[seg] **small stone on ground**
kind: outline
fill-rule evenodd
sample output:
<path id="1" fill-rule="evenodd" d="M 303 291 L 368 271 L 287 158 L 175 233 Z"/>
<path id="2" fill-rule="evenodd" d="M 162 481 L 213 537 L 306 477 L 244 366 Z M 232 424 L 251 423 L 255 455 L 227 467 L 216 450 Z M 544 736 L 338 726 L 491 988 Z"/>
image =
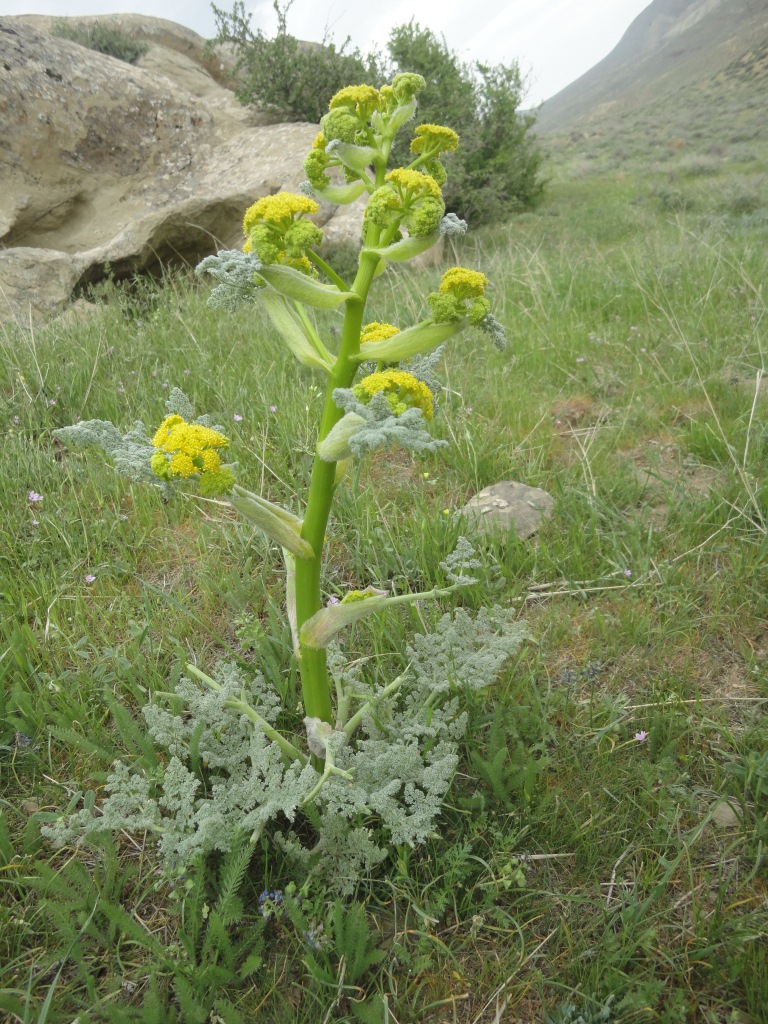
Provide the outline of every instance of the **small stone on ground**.
<path id="1" fill-rule="evenodd" d="M 527 539 L 536 533 L 542 520 L 550 516 L 555 501 L 550 494 L 542 489 L 514 481 L 502 481 L 485 488 L 469 500 L 461 512 L 471 518 L 479 530 L 498 529 L 505 532 L 513 527 L 518 538 Z"/>

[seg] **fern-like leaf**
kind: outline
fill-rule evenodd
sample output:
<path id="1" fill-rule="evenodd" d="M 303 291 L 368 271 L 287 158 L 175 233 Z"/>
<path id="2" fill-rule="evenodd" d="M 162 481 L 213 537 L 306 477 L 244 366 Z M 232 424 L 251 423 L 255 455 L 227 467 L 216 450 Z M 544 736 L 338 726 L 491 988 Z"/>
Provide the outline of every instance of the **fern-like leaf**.
<path id="1" fill-rule="evenodd" d="M 237 843 L 224 858 L 220 872 L 220 885 L 216 909 L 225 925 L 232 925 L 242 918 L 243 914 L 242 902 L 237 895 L 241 887 L 253 853 L 253 847 L 247 837 L 241 836 Z"/>
<path id="2" fill-rule="evenodd" d="M 189 982 L 180 975 L 176 975 L 173 983 L 174 991 L 176 995 L 184 1024 L 207 1024 L 209 1017 L 208 1010 L 199 1000 L 195 991 Z"/>
<path id="3" fill-rule="evenodd" d="M 100 909 L 109 922 L 121 933 L 133 941 L 139 946 L 161 959 L 165 957 L 166 953 L 162 944 L 141 924 L 118 904 L 104 902 Z"/>
<path id="4" fill-rule="evenodd" d="M 227 999 L 217 999 L 214 1005 L 215 1010 L 223 1024 L 246 1024 L 246 1019 L 240 1011 Z"/>

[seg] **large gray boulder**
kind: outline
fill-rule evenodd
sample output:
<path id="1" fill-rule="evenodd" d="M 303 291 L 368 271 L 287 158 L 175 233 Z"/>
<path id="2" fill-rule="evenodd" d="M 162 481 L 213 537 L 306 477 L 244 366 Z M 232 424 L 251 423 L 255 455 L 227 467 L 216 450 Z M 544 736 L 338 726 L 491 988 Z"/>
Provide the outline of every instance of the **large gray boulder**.
<path id="1" fill-rule="evenodd" d="M 318 129 L 310 124 L 257 124 L 213 75 L 199 35 L 163 20 L 120 15 L 110 20 L 127 24 L 134 38 L 142 24 L 151 47 L 136 67 L 50 34 L 50 18 L 0 18 L 0 246 L 0 318 L 27 318 L 59 308 L 73 291 L 104 276 L 106 265 L 118 278 L 181 262 L 193 265 L 216 248 L 240 246 L 243 211 L 259 197 L 285 189 L 294 191 L 303 179 L 303 160 Z M 359 215 L 338 226 L 335 240 L 359 237 Z M 29 268 L 30 288 L 23 288 L 22 264 Z M 322 224 L 333 215 L 329 206 L 317 217 Z"/>

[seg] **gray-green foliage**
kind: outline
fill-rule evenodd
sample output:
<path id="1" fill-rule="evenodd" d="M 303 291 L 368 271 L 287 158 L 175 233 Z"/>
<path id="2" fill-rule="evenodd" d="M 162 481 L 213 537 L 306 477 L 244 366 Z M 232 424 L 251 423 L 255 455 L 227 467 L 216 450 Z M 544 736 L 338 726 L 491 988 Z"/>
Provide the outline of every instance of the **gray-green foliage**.
<path id="1" fill-rule="evenodd" d="M 241 250 L 221 250 L 216 254 L 204 258 L 196 268 L 196 274 L 210 273 L 218 283 L 209 296 L 208 305 L 232 312 L 243 302 L 253 300 L 260 286 L 256 280 L 256 273 L 262 268 L 262 263 L 254 253 L 246 253 Z"/>
<path id="2" fill-rule="evenodd" d="M 358 705 L 357 729 L 332 731 L 325 742 L 336 771 L 323 776 L 303 757 L 290 758 L 258 722 L 275 723 L 287 715 L 276 692 L 258 671 L 248 679 L 232 664 L 220 665 L 216 674 L 217 690 L 202 687 L 190 678 L 182 678 L 175 691 L 185 711 L 152 703 L 142 711 L 151 740 L 166 756 L 159 761 L 115 765 L 107 784 L 108 796 L 97 817 L 86 807 L 43 831 L 57 843 L 109 830 L 147 831 L 156 836 L 165 865 L 187 865 L 214 851 L 228 852 L 245 836 L 252 842 L 267 834 L 310 875 L 341 893 L 351 893 L 358 879 L 386 859 L 391 845 L 420 845 L 432 834 L 458 761 L 458 745 L 466 731 L 465 691 L 487 688 L 528 633 L 509 610 L 484 609 L 474 617 L 462 609 L 442 617 L 435 633 L 417 636 L 407 651 L 410 667 L 401 689 L 387 689 L 344 665 L 336 653 L 330 660 L 342 706 Z M 315 834 L 310 846 L 305 843 L 308 823 Z M 243 714 L 244 705 L 256 714 Z"/>
<path id="3" fill-rule="evenodd" d="M 476 578 L 468 575 L 464 570 L 469 569 L 479 569 L 483 567 L 483 563 L 476 557 L 474 549 L 466 537 L 460 536 L 453 551 L 439 564 L 452 584 L 466 585 L 477 582 Z"/>
<path id="4" fill-rule="evenodd" d="M 143 424 L 138 420 L 131 429 L 123 433 L 110 421 L 96 419 L 81 422 L 54 430 L 54 436 L 72 450 L 83 450 L 90 447 L 98 448 L 113 460 L 115 470 L 121 475 L 136 482 L 147 483 L 162 486 L 161 482 L 153 473 L 150 466 L 150 460 L 154 450 Z"/>
<path id="5" fill-rule="evenodd" d="M 447 446 L 447 442 L 432 437 L 424 426 L 424 418 L 421 409 L 414 407 L 398 414 L 394 414 L 384 391 L 373 395 L 367 404 L 360 402 L 352 389 L 334 389 L 333 396 L 335 403 L 348 414 L 354 414 L 362 419 L 355 432 L 348 440 L 348 447 L 354 455 L 358 456 L 395 443 L 412 452 L 431 451 Z"/>

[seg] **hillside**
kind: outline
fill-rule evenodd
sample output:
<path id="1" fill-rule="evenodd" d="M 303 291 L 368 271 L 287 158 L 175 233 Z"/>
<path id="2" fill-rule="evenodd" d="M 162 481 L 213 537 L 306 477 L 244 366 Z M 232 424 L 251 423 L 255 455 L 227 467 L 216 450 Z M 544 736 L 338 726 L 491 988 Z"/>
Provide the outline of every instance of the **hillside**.
<path id="1" fill-rule="evenodd" d="M 579 129 L 583 131 L 632 127 L 639 112 L 661 103 L 672 125 L 677 119 L 676 112 L 685 114 L 678 124 L 685 127 L 692 109 L 703 108 L 713 100 L 712 89 L 727 105 L 741 108 L 758 85 L 763 90 L 768 82 L 768 6 L 764 0 L 654 0 L 632 23 L 614 50 L 603 60 L 543 105 L 537 123 L 541 135 Z M 629 126 L 620 123 L 629 116 Z"/>

